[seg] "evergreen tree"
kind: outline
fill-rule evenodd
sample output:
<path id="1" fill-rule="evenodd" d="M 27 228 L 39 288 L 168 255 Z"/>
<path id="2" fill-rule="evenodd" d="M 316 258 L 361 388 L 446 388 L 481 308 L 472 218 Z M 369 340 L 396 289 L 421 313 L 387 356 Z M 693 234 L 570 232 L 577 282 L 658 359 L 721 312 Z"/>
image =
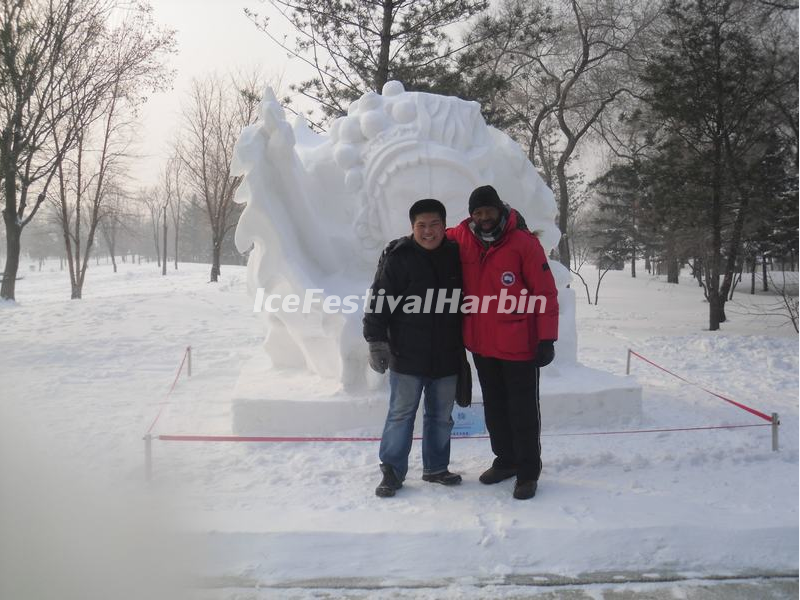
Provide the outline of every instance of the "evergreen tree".
<path id="1" fill-rule="evenodd" d="M 666 127 L 692 157 L 686 169 L 699 174 L 691 180 L 699 192 L 697 198 L 703 210 L 696 212 L 704 229 L 702 255 L 703 281 L 709 304 L 709 328 L 716 331 L 725 320 L 725 305 L 733 280 L 747 215 L 752 209 L 752 169 L 763 157 L 765 133 L 778 126 L 776 111 L 771 110 L 770 97 L 787 93 L 789 87 L 784 68 L 796 46 L 796 41 L 786 45 L 790 29 L 775 28 L 783 17 L 776 8 L 743 0 L 670 0 L 666 12 L 670 28 L 647 67 L 644 80 L 651 87 L 648 98 L 655 113 L 664 119 Z M 784 33 L 783 45 L 775 45 L 776 31 Z"/>
<path id="2" fill-rule="evenodd" d="M 294 46 L 289 46 L 274 33 L 269 20 L 252 11 L 245 10 L 260 29 L 283 48 L 312 67 L 316 73 L 313 77 L 292 87 L 293 91 L 318 103 L 327 118 L 345 115 L 349 104 L 371 89 L 380 94 L 385 83 L 390 80 L 401 81 L 407 90 L 447 93 L 453 91 L 453 83 L 459 79 L 454 60 L 467 44 L 455 46 L 445 29 L 468 19 L 486 8 L 487 0 L 270 0 L 271 4 L 287 17 L 298 33 Z"/>
<path id="3" fill-rule="evenodd" d="M 615 258 L 623 261 L 632 260 L 632 276 L 635 277 L 635 262 L 639 237 L 637 233 L 637 214 L 642 186 L 639 173 L 635 165 L 618 164 L 613 166 L 604 174 L 591 184 L 591 188 L 598 193 L 597 212 L 592 224 L 595 234 L 603 237 L 604 244 L 614 249 Z"/>

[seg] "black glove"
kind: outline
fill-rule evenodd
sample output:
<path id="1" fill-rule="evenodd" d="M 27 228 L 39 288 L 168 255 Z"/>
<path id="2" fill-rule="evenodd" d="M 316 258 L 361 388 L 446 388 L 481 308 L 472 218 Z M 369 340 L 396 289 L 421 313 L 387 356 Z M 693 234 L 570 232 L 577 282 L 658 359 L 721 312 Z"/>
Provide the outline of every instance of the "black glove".
<path id="1" fill-rule="evenodd" d="M 381 374 L 385 372 L 389 365 L 390 353 L 389 342 L 378 341 L 380 342 L 369 342 L 369 350 L 370 354 L 369 361 L 369 366 L 375 371 Z"/>
<path id="2" fill-rule="evenodd" d="M 533 362 L 535 367 L 543 367 L 549 365 L 553 360 L 555 356 L 554 344 L 554 340 L 541 340 L 538 345 L 536 355 Z"/>

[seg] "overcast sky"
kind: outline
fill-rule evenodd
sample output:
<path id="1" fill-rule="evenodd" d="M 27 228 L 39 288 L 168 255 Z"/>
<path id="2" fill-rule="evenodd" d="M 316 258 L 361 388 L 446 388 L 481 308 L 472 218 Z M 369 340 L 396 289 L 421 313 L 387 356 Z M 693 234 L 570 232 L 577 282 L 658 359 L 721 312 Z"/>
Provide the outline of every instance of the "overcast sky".
<path id="1" fill-rule="evenodd" d="M 155 20 L 160 26 L 176 30 L 177 52 L 169 61 L 176 72 L 172 90 L 152 95 L 140 113 L 141 131 L 136 151 L 142 158 L 132 163 L 132 179 L 141 185 L 150 186 L 157 182 L 181 120 L 180 107 L 185 102 L 191 80 L 215 71 L 219 73 L 259 70 L 266 80 L 281 81 L 281 89 L 275 92 L 287 94 L 289 83 L 300 81 L 309 75 L 309 68 L 297 59 L 289 60 L 284 52 L 244 14 L 245 7 L 272 16 L 271 27 L 276 36 L 283 34 L 294 40 L 294 30 L 268 3 L 257 0 L 150 0 L 153 7 Z M 579 163 L 595 171 L 600 157 L 585 149 Z"/>
<path id="2" fill-rule="evenodd" d="M 161 26 L 176 30 L 178 53 L 169 60 L 176 73 L 172 91 L 152 95 L 141 112 L 141 133 L 137 152 L 144 157 L 131 165 L 137 171 L 130 174 L 143 185 L 151 185 L 156 182 L 180 121 L 180 108 L 185 99 L 192 78 L 201 77 L 212 71 L 223 73 L 230 71 L 260 69 L 266 78 L 276 78 L 282 75 L 284 80 L 299 79 L 297 61 L 288 61 L 285 52 L 279 48 L 244 15 L 244 7 L 266 12 L 268 6 L 256 0 L 151 0 L 156 22 Z M 279 16 L 272 22 L 288 33 L 292 33 Z"/>

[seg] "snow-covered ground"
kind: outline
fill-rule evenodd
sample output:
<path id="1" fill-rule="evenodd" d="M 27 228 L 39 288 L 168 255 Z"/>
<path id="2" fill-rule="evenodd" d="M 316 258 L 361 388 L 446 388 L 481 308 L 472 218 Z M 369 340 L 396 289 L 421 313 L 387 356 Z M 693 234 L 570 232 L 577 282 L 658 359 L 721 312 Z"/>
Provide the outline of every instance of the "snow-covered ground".
<path id="1" fill-rule="evenodd" d="M 578 289 L 579 359 L 588 366 L 623 375 L 628 347 L 696 383 L 766 413 L 780 413 L 780 452 L 772 452 L 770 427 L 618 435 L 564 436 L 544 425 L 543 450 L 544 471 L 536 498 L 525 503 L 511 499 L 512 482 L 483 487 L 476 479 L 492 458 L 487 440 L 453 440 L 451 469 L 464 475 L 464 484 L 452 489 L 421 482 L 419 444 L 414 445 L 408 482 L 395 499 L 377 499 L 372 492 L 379 479 L 376 443 L 241 444 L 153 442 L 154 480 L 144 485 L 142 436 L 158 413 L 186 346 L 193 347 L 193 377 L 180 379 L 154 433 L 230 434 L 230 397 L 242 364 L 261 351 L 262 326 L 245 291 L 245 268 L 224 266 L 220 284 L 207 284 L 208 266 L 183 264 L 163 278 L 154 265 L 121 264 L 117 275 L 106 265 L 90 267 L 83 301 L 70 301 L 68 277 L 51 263 L 41 272 L 28 270 L 17 286 L 18 303 L 0 303 L 0 586 L 0 598 L 90 598 L 154 597 L 152 590 L 199 573 L 202 582 L 189 596 L 208 598 L 338 597 L 346 587 L 350 597 L 522 597 L 555 582 L 596 585 L 574 588 L 595 598 L 614 588 L 647 592 L 649 583 L 623 584 L 615 581 L 747 576 L 765 574 L 797 576 L 798 555 L 798 337 L 783 318 L 760 316 L 775 297 L 737 293 L 721 332 L 707 332 L 707 307 L 695 282 L 684 276 L 677 287 L 645 273 L 632 280 L 627 272 L 609 272 L 600 290 L 600 306 L 589 306 Z M 632 373 L 644 387 L 642 430 L 759 423 L 760 419 L 634 359 Z M 688 584 L 672 584 L 667 588 L 677 594 Z"/>

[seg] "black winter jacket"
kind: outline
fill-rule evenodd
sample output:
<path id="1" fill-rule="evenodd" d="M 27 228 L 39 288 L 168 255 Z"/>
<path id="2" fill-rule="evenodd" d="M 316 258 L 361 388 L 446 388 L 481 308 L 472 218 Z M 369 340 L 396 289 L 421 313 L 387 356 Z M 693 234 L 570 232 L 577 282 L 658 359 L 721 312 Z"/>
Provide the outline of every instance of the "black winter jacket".
<path id="1" fill-rule="evenodd" d="M 436 378 L 458 374 L 462 344 L 460 307 L 462 280 L 458 245 L 446 239 L 439 248 L 431 251 L 424 249 L 409 236 L 389 242 L 381 256 L 372 287 L 371 312 L 365 312 L 363 323 L 364 338 L 369 342 L 388 341 L 391 348 L 390 369 L 399 373 Z M 430 310 L 407 313 L 403 308 L 409 305 L 408 296 L 418 296 L 424 308 L 426 293 L 431 290 Z M 456 302 L 445 304 L 443 313 L 435 312 L 440 293 L 446 293 L 446 300 L 456 297 Z M 388 296 L 404 297 L 392 310 L 389 305 Z M 384 289 L 384 298 L 380 308 L 378 298 L 380 289 Z"/>

